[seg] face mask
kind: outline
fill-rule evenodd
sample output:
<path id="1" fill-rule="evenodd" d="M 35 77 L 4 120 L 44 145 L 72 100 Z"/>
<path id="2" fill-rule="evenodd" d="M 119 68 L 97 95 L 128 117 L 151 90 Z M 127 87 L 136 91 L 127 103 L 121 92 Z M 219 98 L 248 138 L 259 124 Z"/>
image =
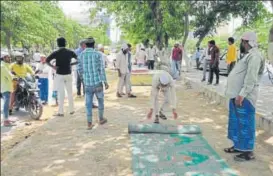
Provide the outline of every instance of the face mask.
<path id="1" fill-rule="evenodd" d="M 242 41 L 240 44 L 240 53 L 245 53 L 246 52 L 245 47 L 244 48 Z"/>
<path id="2" fill-rule="evenodd" d="M 18 64 L 21 65 L 23 64 L 23 61 L 17 61 Z"/>

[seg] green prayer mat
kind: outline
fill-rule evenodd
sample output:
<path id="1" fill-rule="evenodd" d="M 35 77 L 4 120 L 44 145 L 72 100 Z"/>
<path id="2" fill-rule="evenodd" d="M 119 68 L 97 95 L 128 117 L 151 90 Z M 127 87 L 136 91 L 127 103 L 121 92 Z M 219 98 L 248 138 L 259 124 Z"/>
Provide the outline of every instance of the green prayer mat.
<path id="1" fill-rule="evenodd" d="M 134 176 L 157 176 L 161 175 L 168 176 L 237 176 L 236 172 L 230 168 L 226 163 L 212 148 L 202 136 L 200 128 L 195 125 L 180 125 L 176 126 L 172 125 L 150 124 L 129 124 L 128 129 L 132 144 L 132 168 Z"/>
<path id="2" fill-rule="evenodd" d="M 153 75 L 151 74 L 132 74 L 131 77 L 131 82 L 132 86 L 151 86 L 152 84 L 152 79 Z"/>

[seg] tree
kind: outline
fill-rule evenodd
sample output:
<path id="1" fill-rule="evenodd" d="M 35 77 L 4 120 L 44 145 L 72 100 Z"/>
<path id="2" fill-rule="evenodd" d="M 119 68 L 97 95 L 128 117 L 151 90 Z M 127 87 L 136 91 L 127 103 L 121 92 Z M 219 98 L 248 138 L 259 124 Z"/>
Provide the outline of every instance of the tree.
<path id="1" fill-rule="evenodd" d="M 199 40 L 195 46 L 199 47 L 204 37 L 215 32 L 217 26 L 233 17 L 242 17 L 245 25 L 246 25 L 260 16 L 264 8 L 261 0 L 254 3 L 249 3 L 249 1 L 233 1 L 229 0 L 227 1 L 199 1 L 192 7 L 196 9 L 194 24 L 195 28 L 194 36 L 198 38 Z"/>
<path id="2" fill-rule="evenodd" d="M 104 32 L 104 35 L 101 30 L 106 30 L 104 29 L 94 29 L 88 26 L 84 26 L 73 20 L 66 17 L 65 15 L 58 5 L 58 1 L 1 1 L 1 36 L 5 39 L 1 41 L 1 45 L 6 46 L 11 54 L 11 45 L 16 46 L 20 45 L 24 48 L 28 49 L 33 46 L 42 51 L 48 48 L 52 50 L 56 48 L 56 38 L 62 36 L 66 38 L 68 42 L 68 47 L 74 48 L 78 46 L 79 40 L 85 38 L 89 35 L 95 33 L 99 36 L 104 38 L 97 41 L 108 43 L 111 41 L 109 39 Z"/>
<path id="3" fill-rule="evenodd" d="M 168 42 L 170 38 L 178 39 L 182 37 L 184 33 L 181 31 L 184 31 L 184 9 L 185 3 L 183 2 L 174 1 L 170 3 L 166 1 L 159 1 L 153 0 L 151 1 L 131 1 L 130 3 L 122 1 L 107 2 L 107 3 L 100 1 L 95 3 L 99 12 L 103 12 L 114 16 L 118 24 L 123 31 L 125 39 L 130 40 L 130 42 L 135 43 L 149 40 L 150 42 L 154 42 L 159 48 L 163 46 L 168 46 Z M 98 12 L 91 11 L 93 17 Z"/>

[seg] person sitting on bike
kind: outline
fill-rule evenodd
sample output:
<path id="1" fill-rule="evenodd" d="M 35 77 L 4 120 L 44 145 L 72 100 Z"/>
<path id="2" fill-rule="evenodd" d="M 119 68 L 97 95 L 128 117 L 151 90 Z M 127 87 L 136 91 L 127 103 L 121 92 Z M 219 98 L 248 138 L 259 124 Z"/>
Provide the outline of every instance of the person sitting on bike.
<path id="1" fill-rule="evenodd" d="M 26 77 L 28 73 L 34 76 L 35 73 L 31 67 L 31 66 L 25 63 L 24 62 L 24 55 L 20 53 L 16 53 L 15 56 L 15 62 L 10 65 L 10 69 L 12 74 L 19 78 L 24 78 Z M 17 89 L 17 86 L 18 84 L 16 79 L 14 79 L 13 82 L 13 92 L 11 93 L 11 97 L 9 109 L 9 113 L 12 114 L 12 111 L 15 100 L 15 93 Z"/>

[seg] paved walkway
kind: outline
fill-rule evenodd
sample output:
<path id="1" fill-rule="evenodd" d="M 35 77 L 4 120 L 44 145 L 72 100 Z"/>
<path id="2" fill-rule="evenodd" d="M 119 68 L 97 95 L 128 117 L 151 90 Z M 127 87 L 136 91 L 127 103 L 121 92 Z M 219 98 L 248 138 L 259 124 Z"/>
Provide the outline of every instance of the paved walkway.
<path id="1" fill-rule="evenodd" d="M 273 119 L 273 94 L 273 86 L 272 84 L 265 81 L 266 78 L 267 80 L 266 76 L 264 76 L 261 84 L 260 85 L 260 90 L 258 99 L 257 104 L 257 112 L 268 117 L 271 117 L 273 121 Z M 191 70 L 191 72 L 186 73 L 186 77 L 190 79 L 195 82 L 199 83 L 213 90 L 215 90 L 220 94 L 224 96 L 225 92 L 225 88 L 227 79 L 228 78 L 224 76 L 220 76 L 220 84 L 217 86 L 209 85 L 208 87 L 207 82 L 205 82 L 201 83 L 202 75 L 202 71 L 196 70 Z"/>
<path id="2" fill-rule="evenodd" d="M 131 166 L 131 160 L 130 141 L 127 126 L 129 122 L 152 122 L 146 120 L 146 114 L 149 108 L 150 87 L 133 87 L 133 91 L 139 97 L 135 99 L 122 98 L 118 100 L 115 95 L 116 91 L 116 83 L 110 83 L 111 89 L 106 91 L 105 106 L 105 115 L 110 122 L 102 126 L 97 126 L 91 131 L 86 131 L 86 120 L 83 100 L 78 103 L 79 110 L 72 116 L 67 116 L 60 118 L 54 118 L 41 128 L 27 140 L 16 147 L 4 160 L 1 164 L 1 176 L 19 176 L 23 175 L 32 176 L 85 176 L 89 175 L 96 176 L 125 176 L 132 175 Z M 241 163 L 234 162 L 233 155 L 225 154 L 222 149 L 231 145 L 226 136 L 227 113 L 224 107 L 214 105 L 209 103 L 200 95 L 193 90 L 187 90 L 183 84 L 177 87 L 178 107 L 177 111 L 180 117 L 176 121 L 171 118 L 163 123 L 180 124 L 198 124 L 202 128 L 204 137 L 208 140 L 209 144 L 223 157 L 232 168 L 238 170 L 241 176 L 255 176 L 259 175 L 268 176 L 272 176 L 273 172 L 269 169 L 273 166 L 273 149 L 273 137 L 261 132 L 257 131 L 256 161 Z M 93 116 L 97 118 L 97 110 Z M 170 113 L 166 114 L 170 117 Z"/>

